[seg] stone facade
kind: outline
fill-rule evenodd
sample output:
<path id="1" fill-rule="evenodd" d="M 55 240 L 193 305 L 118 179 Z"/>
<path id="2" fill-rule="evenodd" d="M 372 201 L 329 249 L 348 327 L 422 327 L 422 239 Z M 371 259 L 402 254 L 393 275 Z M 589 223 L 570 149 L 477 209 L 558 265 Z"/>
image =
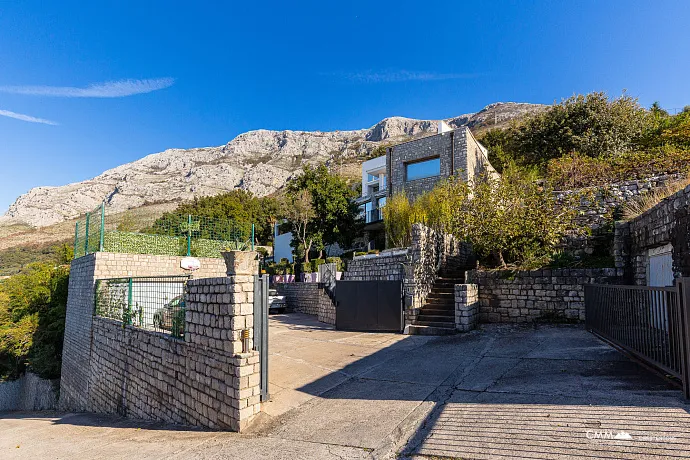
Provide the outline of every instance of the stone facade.
<path id="1" fill-rule="evenodd" d="M 251 267 L 246 270 L 221 277 L 190 280 L 187 284 L 185 337 L 182 341 L 166 334 L 123 325 L 117 321 L 93 316 L 94 279 L 123 276 L 171 275 L 180 258 L 173 257 L 96 253 L 75 260 L 72 264 L 68 301 L 60 403 L 61 409 L 108 413 L 117 413 L 132 417 L 220 429 L 243 430 L 260 409 L 259 354 L 252 350 L 253 300 L 253 274 L 258 271 L 254 253 L 242 253 L 248 260 L 237 267 Z M 226 272 L 225 263 L 215 259 L 202 259 L 202 274 L 209 273 L 219 276 Z M 241 336 L 243 329 L 249 329 L 249 347 L 244 351 Z M 165 272 L 157 263 L 171 270 Z"/>
<path id="2" fill-rule="evenodd" d="M 27 372 L 17 379 L 12 381 L 0 382 L 0 412 L 5 411 L 34 411 L 55 410 L 58 408 L 59 380 L 51 380 L 43 379 L 30 372 Z"/>
<path id="3" fill-rule="evenodd" d="M 388 149 L 386 161 L 387 174 L 389 179 L 389 195 L 405 192 L 411 199 L 432 189 L 439 181 L 452 175 L 459 174 L 465 182 L 485 171 L 495 172 L 488 161 L 485 150 L 475 139 L 467 126 L 455 130 L 417 139 L 396 145 Z M 440 158 L 440 174 L 436 176 L 417 179 L 408 181 L 406 175 L 406 165 L 432 158 Z"/>
<path id="4" fill-rule="evenodd" d="M 479 321 L 479 313 L 480 307 L 478 286 L 475 284 L 459 284 L 455 286 L 455 317 L 456 329 L 461 332 L 467 332 L 476 328 Z"/>
<path id="5" fill-rule="evenodd" d="M 276 285 L 278 292 L 286 297 L 286 305 L 289 310 L 317 316 L 319 321 L 334 325 L 335 323 L 335 306 L 321 283 L 283 283 Z"/>
<path id="6" fill-rule="evenodd" d="M 596 269 L 549 269 L 529 271 L 488 271 L 474 270 L 467 272 L 467 282 L 479 285 L 480 321 L 487 323 L 515 323 L 542 320 L 570 320 L 581 321 L 585 320 L 584 284 L 594 283 L 599 284 L 616 284 L 620 282 L 615 268 Z"/>
<path id="7" fill-rule="evenodd" d="M 632 284 L 643 285 L 648 284 L 647 275 L 648 254 L 651 250 L 671 243 L 674 277 L 690 276 L 690 185 L 684 189 L 663 200 L 651 209 L 630 221 L 616 223 L 614 241 L 614 254 L 616 266 L 623 276 L 625 281 Z"/>

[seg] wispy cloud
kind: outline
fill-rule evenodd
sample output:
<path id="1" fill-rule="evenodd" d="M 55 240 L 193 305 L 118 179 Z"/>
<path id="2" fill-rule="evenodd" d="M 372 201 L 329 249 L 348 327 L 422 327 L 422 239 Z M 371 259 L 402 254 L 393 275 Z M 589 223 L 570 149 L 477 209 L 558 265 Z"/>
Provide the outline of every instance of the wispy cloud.
<path id="1" fill-rule="evenodd" d="M 159 78 L 157 79 L 130 79 L 114 81 L 92 84 L 85 87 L 34 86 L 0 86 L 0 92 L 24 95 L 75 98 L 116 98 L 148 93 L 170 87 L 174 84 L 174 78 Z"/>
<path id="2" fill-rule="evenodd" d="M 0 116 L 3 116 L 20 120 L 28 122 L 36 123 L 40 123 L 50 125 L 58 125 L 58 123 L 50 120 L 35 117 L 6 110 L 0 109 Z"/>
<path id="3" fill-rule="evenodd" d="M 367 83 L 383 83 L 413 81 L 433 81 L 463 79 L 470 79 L 479 77 L 482 74 L 474 73 L 440 73 L 424 71 L 396 70 L 381 70 L 379 71 L 371 70 L 359 72 L 343 72 L 330 74 L 330 75 L 346 79 L 354 82 Z"/>

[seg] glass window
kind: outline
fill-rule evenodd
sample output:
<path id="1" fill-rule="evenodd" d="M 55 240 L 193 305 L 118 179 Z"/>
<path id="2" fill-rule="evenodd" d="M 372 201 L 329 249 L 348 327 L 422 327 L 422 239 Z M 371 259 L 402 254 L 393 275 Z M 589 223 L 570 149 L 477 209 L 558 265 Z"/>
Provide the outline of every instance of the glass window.
<path id="1" fill-rule="evenodd" d="M 405 165 L 406 171 L 406 179 L 407 181 L 436 176 L 440 175 L 440 158 L 435 158 L 413 163 L 408 163 Z"/>
<path id="2" fill-rule="evenodd" d="M 377 209 L 378 207 L 379 209 L 385 206 L 386 202 L 386 197 L 382 197 L 378 199 Z"/>
<path id="3" fill-rule="evenodd" d="M 380 182 L 379 182 L 381 190 L 385 190 L 387 186 L 387 177 L 385 174 L 381 174 L 383 175 L 380 175 Z"/>
<path id="4" fill-rule="evenodd" d="M 370 182 L 378 180 L 378 175 L 372 175 L 371 173 L 367 173 L 367 181 Z"/>

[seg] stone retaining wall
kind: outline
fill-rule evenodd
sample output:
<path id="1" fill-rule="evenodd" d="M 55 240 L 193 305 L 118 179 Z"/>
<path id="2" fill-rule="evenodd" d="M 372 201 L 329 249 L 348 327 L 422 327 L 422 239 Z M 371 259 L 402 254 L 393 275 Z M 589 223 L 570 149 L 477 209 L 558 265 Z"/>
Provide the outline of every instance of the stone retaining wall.
<path id="1" fill-rule="evenodd" d="M 294 311 L 317 316 L 318 320 L 330 324 L 335 324 L 335 306 L 328 295 L 325 291 L 322 283 L 283 283 L 281 284 L 276 284 L 276 288 L 281 295 L 285 295 L 287 308 Z"/>
<path id="2" fill-rule="evenodd" d="M 409 249 L 394 249 L 376 254 L 356 257 L 347 264 L 347 270 L 343 274 L 343 280 L 367 281 L 372 280 L 403 280 L 406 276 L 405 265 L 409 264 Z"/>
<path id="3" fill-rule="evenodd" d="M 260 409 L 259 354 L 251 349 L 253 317 L 253 274 L 258 271 L 256 253 L 238 253 L 237 259 L 245 262 L 236 266 L 230 276 L 190 280 L 187 285 L 185 329 L 185 339 L 177 339 L 163 333 L 127 326 L 118 321 L 93 316 L 93 283 L 97 277 L 134 276 L 159 272 L 160 268 L 151 267 L 131 259 L 132 255 L 96 253 L 74 261 L 71 276 L 67 315 L 72 327 L 66 328 L 65 343 L 83 344 L 85 349 L 74 355 L 74 348 L 65 347 L 63 359 L 62 380 L 68 391 L 61 392 L 60 406 L 65 410 L 78 410 L 101 413 L 116 413 L 131 417 L 219 429 L 243 430 Z M 243 352 L 241 334 L 245 328 L 250 330 L 249 352 Z"/>
<path id="4" fill-rule="evenodd" d="M 186 274 L 180 267 L 180 262 L 183 257 L 108 253 L 98 252 L 73 260 L 71 264 L 63 346 L 60 400 L 61 407 L 67 410 L 87 411 L 88 407 L 89 362 L 91 349 L 93 312 L 94 308 L 94 287 L 96 279 L 132 276 L 157 276 Z M 193 274 L 196 278 L 206 277 L 223 276 L 227 270 L 222 259 L 208 258 L 200 258 L 201 268 Z"/>
<path id="5" fill-rule="evenodd" d="M 690 276 L 690 185 L 684 189 L 663 200 L 651 209 L 629 221 L 616 223 L 614 242 L 614 254 L 616 267 L 621 271 L 626 281 L 633 284 L 642 285 L 647 285 L 647 267 L 649 250 L 668 244 L 672 244 L 672 253 L 674 277 Z"/>
<path id="6" fill-rule="evenodd" d="M 467 272 L 467 282 L 479 285 L 480 321 L 491 323 L 509 323 L 528 322 L 537 320 L 550 321 L 570 320 L 581 321 L 585 320 L 584 285 L 589 283 L 612 284 L 621 283 L 615 268 L 604 268 L 602 269 L 551 269 L 528 271 L 488 271 L 474 270 Z"/>
<path id="7" fill-rule="evenodd" d="M 43 379 L 30 372 L 27 372 L 15 381 L 0 382 L 0 411 L 33 411 L 54 410 L 58 409 L 59 379 L 51 380 Z"/>

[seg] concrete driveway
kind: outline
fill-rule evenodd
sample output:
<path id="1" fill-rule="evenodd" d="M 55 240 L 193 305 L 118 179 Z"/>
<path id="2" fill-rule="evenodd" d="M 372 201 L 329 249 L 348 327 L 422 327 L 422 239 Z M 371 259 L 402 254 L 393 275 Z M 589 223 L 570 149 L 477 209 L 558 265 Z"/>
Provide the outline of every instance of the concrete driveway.
<path id="1" fill-rule="evenodd" d="M 271 400 L 248 434 L 210 433 L 87 415 L 58 415 L 53 417 L 12 414 L 0 420 L 0 458 L 233 458 L 385 458 L 396 457 L 523 458 L 570 458 L 583 455 L 592 458 L 690 458 L 690 415 L 678 389 L 631 361 L 578 326 L 492 326 L 467 334 L 441 338 L 333 331 L 305 314 L 272 315 L 270 329 L 270 382 Z"/>

